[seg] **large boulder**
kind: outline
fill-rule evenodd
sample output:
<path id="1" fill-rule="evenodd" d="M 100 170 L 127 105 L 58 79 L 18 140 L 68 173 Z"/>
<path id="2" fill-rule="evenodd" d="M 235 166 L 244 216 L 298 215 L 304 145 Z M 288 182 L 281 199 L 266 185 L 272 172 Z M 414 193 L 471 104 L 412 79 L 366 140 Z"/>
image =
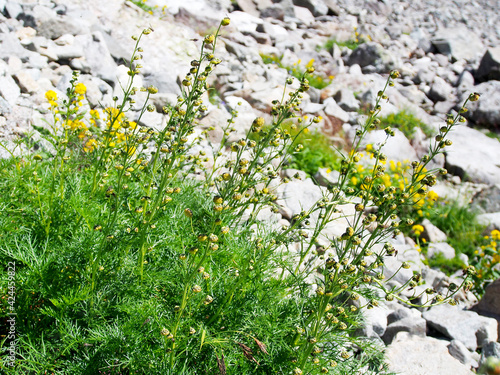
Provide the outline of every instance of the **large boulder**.
<path id="1" fill-rule="evenodd" d="M 460 361 L 450 355 L 448 349 L 449 342 L 445 340 L 440 340 L 429 337 L 423 337 L 412 335 L 407 332 L 400 332 L 396 336 L 392 343 L 387 347 L 386 356 L 390 371 L 401 374 L 422 375 L 436 374 L 443 375 L 471 375 L 470 366 L 463 365 Z"/>
<path id="2" fill-rule="evenodd" d="M 481 95 L 479 101 L 468 104 L 468 119 L 476 124 L 487 128 L 496 129 L 500 129 L 500 95 L 497 94 L 500 92 L 500 81 L 487 81 L 489 82 L 484 82 L 473 87 L 473 90 Z M 467 96 L 470 93 L 466 93 Z"/>
<path id="3" fill-rule="evenodd" d="M 498 140 L 490 138 L 479 131 L 466 126 L 458 125 L 449 133 L 449 139 L 453 142 L 452 146 L 445 148 L 446 161 L 445 168 L 453 174 L 460 176 L 462 180 L 466 179 L 476 183 L 499 184 L 500 180 L 500 144 Z"/>
<path id="4" fill-rule="evenodd" d="M 500 46 L 495 48 L 491 48 L 487 50 L 483 57 L 475 75 L 478 80 L 483 81 L 496 80 L 500 80 Z"/>
<path id="5" fill-rule="evenodd" d="M 453 340 L 454 339 L 461 341 L 468 349 L 473 351 L 490 341 L 496 341 L 498 336 L 497 330 L 498 324 L 496 320 L 491 318 L 485 317 L 478 314 L 476 312 L 463 310 L 457 306 L 443 305 L 438 305 L 423 313 L 423 317 L 427 322 L 427 326 Z"/>
<path id="6" fill-rule="evenodd" d="M 498 321 L 499 326 L 498 337 L 500 337 L 500 279 L 498 279 L 487 287 L 485 293 L 479 302 L 474 308 L 474 310 L 483 315 L 488 316 L 494 318 Z"/>
<path id="7" fill-rule="evenodd" d="M 480 38 L 465 26 L 455 26 L 452 28 L 446 28 L 438 30 L 432 40 L 432 43 L 437 50 L 441 53 L 450 56 L 456 60 L 467 60 L 471 61 L 479 57 L 483 53 L 485 48 Z"/>

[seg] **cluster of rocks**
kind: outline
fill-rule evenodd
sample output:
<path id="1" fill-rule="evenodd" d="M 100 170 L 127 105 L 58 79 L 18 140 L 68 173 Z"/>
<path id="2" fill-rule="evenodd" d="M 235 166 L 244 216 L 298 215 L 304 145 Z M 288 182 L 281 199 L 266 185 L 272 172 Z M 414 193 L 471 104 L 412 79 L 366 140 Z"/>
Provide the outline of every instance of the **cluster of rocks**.
<path id="1" fill-rule="evenodd" d="M 87 99 L 90 107 L 111 105 L 113 96 L 121 96 L 121 84 L 127 80 L 127 66 L 135 42 L 129 37 L 150 26 L 155 30 L 140 42 L 144 50 L 143 67 L 136 86 L 154 84 L 160 91 L 154 100 L 159 112 L 146 113 L 140 121 L 149 126 L 159 126 L 163 120 L 160 111 L 164 102 L 173 102 L 180 92 L 179 83 L 188 71 L 190 60 L 198 56 L 202 35 L 213 30 L 224 16 L 230 16 L 231 25 L 223 30 L 215 54 L 223 60 L 210 83 L 217 91 L 220 102 L 208 105 L 207 115 L 200 121 L 202 127 L 215 126 L 211 142 L 220 141 L 221 129 L 234 108 L 240 112 L 234 123 L 239 136 L 247 131 L 256 115 L 268 118 L 272 100 L 281 98 L 288 68 L 302 67 L 313 59 L 317 75 L 331 83 L 322 89 L 311 88 L 304 98 L 303 114 L 321 115 L 320 129 L 340 145 L 347 143 L 363 120 L 362 109 L 374 102 L 390 70 L 398 69 L 402 76 L 387 92 L 391 101 L 383 105 L 382 116 L 407 110 L 437 131 L 450 111 L 457 110 L 472 91 L 481 94 L 481 101 L 471 104 L 466 115 L 474 127 L 459 124 L 450 135 L 453 144 L 434 165 L 448 169 L 453 176 L 434 187 L 438 195 L 473 205 L 482 212 L 481 221 L 492 228 L 500 229 L 500 146 L 498 139 L 489 137 L 477 125 L 497 134 L 500 129 L 500 9 L 496 2 L 487 0 L 442 2 L 429 0 L 407 2 L 366 0 L 156 0 L 157 9 L 152 16 L 130 1 L 64 0 L 0 0 L 0 137 L 7 143 L 30 130 L 30 123 L 41 123 L 47 112 L 44 94 L 51 89 L 63 96 L 74 69 L 80 71 L 80 80 L 87 86 Z M 500 356 L 497 326 L 500 319 L 500 285 L 498 281 L 490 286 L 479 305 L 471 293 L 462 295 L 462 307 L 439 306 L 423 311 L 391 302 L 369 311 L 364 335 L 384 342 L 392 371 L 407 374 L 465 374 L 478 367 L 488 355 Z M 294 214 L 312 205 L 322 193 L 322 188 L 305 176 L 280 189 L 281 212 L 277 215 L 263 214 L 261 219 L 286 224 Z M 425 283 L 422 288 L 431 287 L 439 291 L 456 280 L 425 266 L 411 239 L 400 236 L 394 242 L 399 251 L 398 261 L 411 261 L 412 268 L 392 279 L 396 284 L 416 271 L 422 273 Z M 411 140 L 399 131 L 386 143 L 385 152 L 392 161 L 414 160 L 425 154 L 431 141 L 417 128 Z M 450 258 L 456 256 L 444 234 L 429 221 L 423 223 L 430 254 L 439 252 Z M 335 182 L 335 174 L 321 170 L 314 180 L 325 185 Z M 381 131 L 373 131 L 364 142 L 376 144 L 386 138 Z M 324 235 L 339 236 L 346 226 L 340 221 Z M 262 55 L 278 57 L 283 67 L 263 63 Z M 340 43 L 356 39 L 361 43 L 353 50 Z M 385 272 L 390 277 L 400 265 L 387 263 Z M 327 41 L 337 40 L 327 49 Z M 0 158 L 8 155 L 0 148 Z"/>

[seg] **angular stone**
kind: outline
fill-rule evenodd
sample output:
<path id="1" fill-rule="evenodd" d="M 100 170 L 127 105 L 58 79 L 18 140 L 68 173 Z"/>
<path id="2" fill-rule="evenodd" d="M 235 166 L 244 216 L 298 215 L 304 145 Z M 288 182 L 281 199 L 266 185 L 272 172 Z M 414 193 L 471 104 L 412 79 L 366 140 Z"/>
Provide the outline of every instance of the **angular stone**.
<path id="1" fill-rule="evenodd" d="M 483 81 L 496 80 L 500 80 L 500 47 L 488 49 L 481 60 L 479 67 L 477 70 L 475 75 L 478 80 Z"/>
<path id="2" fill-rule="evenodd" d="M 11 106 L 15 105 L 20 95 L 20 89 L 14 80 L 11 76 L 0 76 L 0 94 Z"/>
<path id="3" fill-rule="evenodd" d="M 434 329 L 449 338 L 461 341 L 468 349 L 473 351 L 477 349 L 478 345 L 482 345 L 485 339 L 489 338 L 492 341 L 497 341 L 497 329 L 498 324 L 497 320 L 478 315 L 476 312 L 463 310 L 456 306 L 442 305 L 438 305 L 423 313 L 423 317 L 427 322 L 428 326 Z M 481 342 L 478 342 L 477 332 L 481 332 Z"/>
<path id="4" fill-rule="evenodd" d="M 480 214 L 477 216 L 477 220 L 480 225 L 491 227 L 494 229 L 500 230 L 500 212 L 493 212 L 495 213 L 490 213 Z"/>
<path id="5" fill-rule="evenodd" d="M 474 310 L 483 315 L 495 318 L 498 322 L 499 325 L 498 334 L 500 338 L 500 279 L 497 279 L 486 288 L 485 293 L 479 302 L 474 308 Z M 496 341 L 495 339 L 491 341 Z"/>
<path id="6" fill-rule="evenodd" d="M 349 112 L 353 112 L 358 111 L 360 107 L 360 103 L 355 97 L 353 91 L 348 88 L 343 88 L 335 94 L 334 98 L 338 105 L 344 110 Z"/>
<path id="7" fill-rule="evenodd" d="M 481 94 L 480 100 L 476 102 L 470 103 L 467 106 L 469 110 L 467 118 L 476 124 L 487 128 L 500 129 L 500 97 L 497 92 L 500 92 L 500 81 L 490 81 L 481 83 L 473 87 L 473 90 Z M 464 97 L 469 93 L 465 93 Z"/>
<path id="8" fill-rule="evenodd" d="M 436 374 L 443 375 L 473 375 L 469 367 L 462 364 L 450 355 L 447 346 L 449 342 L 429 337 L 422 337 L 410 335 L 408 332 L 399 332 L 386 351 L 386 356 L 389 366 L 389 371 L 401 374 L 422 375 Z"/>
<path id="9" fill-rule="evenodd" d="M 344 122 L 348 122 L 349 120 L 349 114 L 342 109 L 335 101 L 332 97 L 328 98 L 324 101 L 325 108 L 324 109 L 325 114 L 329 116 L 335 117 Z"/>
<path id="10" fill-rule="evenodd" d="M 19 87 L 23 93 L 27 93 L 32 94 L 37 92 L 40 88 L 36 80 L 25 70 L 21 71 L 19 71 L 14 77 L 17 82 Z"/>
<path id="11" fill-rule="evenodd" d="M 388 160 L 401 161 L 401 162 L 408 161 L 412 161 L 417 159 L 417 155 L 416 152 L 404 134 L 399 129 L 394 129 L 395 135 L 396 136 L 387 138 L 387 136 L 384 130 L 377 130 L 369 132 L 362 142 L 363 146 L 370 144 L 374 146 L 381 144 L 387 140 L 381 151 L 387 156 Z"/>
<path id="12" fill-rule="evenodd" d="M 368 42 L 360 45 L 350 56 L 348 60 L 348 65 L 351 66 L 356 64 L 363 68 L 369 65 L 375 65 L 375 62 L 382 56 L 383 52 L 383 48 L 380 44 L 373 42 Z"/>
<path id="13" fill-rule="evenodd" d="M 391 344 L 393 340 L 399 332 L 407 332 L 414 336 L 425 337 L 426 333 L 426 321 L 422 318 L 408 317 L 388 324 L 382 337 L 383 341 L 387 345 Z"/>
<path id="14" fill-rule="evenodd" d="M 472 361 L 472 357 L 470 352 L 465 346 L 463 343 L 457 340 L 452 340 L 448 346 L 449 353 L 455 358 L 465 365 L 469 365 Z"/>
<path id="15" fill-rule="evenodd" d="M 446 159 L 445 168 L 451 173 L 459 176 L 464 179 L 478 183 L 495 184 L 500 184 L 500 144 L 498 140 L 490 138 L 479 131 L 462 125 L 458 125 L 449 133 L 448 138 L 454 143 L 450 146 L 445 148 L 445 153 Z"/>
<path id="16" fill-rule="evenodd" d="M 462 59 L 467 60 L 472 60 L 484 53 L 484 45 L 479 37 L 470 30 L 464 25 L 462 26 L 456 26 L 452 28 L 447 28 L 436 31 L 435 37 L 432 40 L 432 44 L 436 47 L 439 52 L 447 55 L 451 55 L 454 59 L 458 60 Z M 467 45 L 467 49 L 463 47 Z"/>
<path id="17" fill-rule="evenodd" d="M 436 76 L 431 86 L 428 96 L 431 100 L 435 101 L 445 101 L 449 99 L 452 92 L 452 87 L 445 80 L 440 77 Z"/>
<path id="18" fill-rule="evenodd" d="M 339 181 L 340 177 L 340 173 L 337 171 L 333 170 L 329 170 L 326 168 L 319 168 L 318 172 L 314 175 L 314 181 L 321 186 L 325 186 L 325 187 L 337 185 Z"/>
<path id="19" fill-rule="evenodd" d="M 455 256 L 455 249 L 447 243 L 445 242 L 430 242 L 428 245 L 427 256 L 430 258 L 434 257 L 438 254 L 440 254 L 446 259 L 453 259 Z"/>
<path id="20" fill-rule="evenodd" d="M 446 242 L 447 238 L 446 234 L 433 224 L 427 219 L 422 220 L 422 225 L 425 229 L 423 235 L 422 233 L 422 237 L 426 239 L 426 241 L 431 242 Z"/>
<path id="21" fill-rule="evenodd" d="M 323 1 L 319 0 L 293 0 L 294 5 L 301 7 L 307 8 L 315 17 L 320 16 L 326 15 L 329 11 L 328 7 Z"/>

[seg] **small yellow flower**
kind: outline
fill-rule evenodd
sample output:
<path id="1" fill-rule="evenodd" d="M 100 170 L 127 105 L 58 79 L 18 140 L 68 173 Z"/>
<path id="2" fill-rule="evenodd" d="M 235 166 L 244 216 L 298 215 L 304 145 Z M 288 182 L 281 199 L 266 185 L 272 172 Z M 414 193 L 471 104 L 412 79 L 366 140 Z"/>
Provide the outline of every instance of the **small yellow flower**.
<path id="1" fill-rule="evenodd" d="M 422 225 L 418 224 L 412 226 L 412 230 L 416 236 L 420 236 L 423 231 L 424 231 L 424 227 Z"/>
<path id="2" fill-rule="evenodd" d="M 500 231 L 496 229 L 494 230 L 492 230 L 490 234 L 492 239 L 495 240 L 500 240 Z"/>
<path id="3" fill-rule="evenodd" d="M 82 83 L 78 83 L 75 87 L 75 93 L 79 95 L 83 95 L 85 94 L 87 89 L 85 85 Z"/>
<path id="4" fill-rule="evenodd" d="M 57 105 L 57 94 L 55 91 L 51 90 L 50 90 L 45 93 L 45 96 L 49 103 L 52 107 L 56 107 Z"/>

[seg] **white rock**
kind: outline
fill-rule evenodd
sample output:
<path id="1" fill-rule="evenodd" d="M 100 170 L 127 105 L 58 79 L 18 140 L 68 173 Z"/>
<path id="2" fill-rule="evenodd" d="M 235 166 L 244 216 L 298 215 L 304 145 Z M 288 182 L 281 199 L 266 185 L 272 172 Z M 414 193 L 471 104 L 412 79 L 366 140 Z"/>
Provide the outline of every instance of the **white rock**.
<path id="1" fill-rule="evenodd" d="M 392 343 L 387 348 L 386 355 L 389 366 L 389 370 L 400 374 L 415 375 L 427 375 L 431 374 L 448 375 L 473 375 L 469 367 L 462 364 L 450 355 L 447 347 L 448 341 L 427 337 L 412 336 L 407 332 L 400 332 L 396 336 Z"/>

